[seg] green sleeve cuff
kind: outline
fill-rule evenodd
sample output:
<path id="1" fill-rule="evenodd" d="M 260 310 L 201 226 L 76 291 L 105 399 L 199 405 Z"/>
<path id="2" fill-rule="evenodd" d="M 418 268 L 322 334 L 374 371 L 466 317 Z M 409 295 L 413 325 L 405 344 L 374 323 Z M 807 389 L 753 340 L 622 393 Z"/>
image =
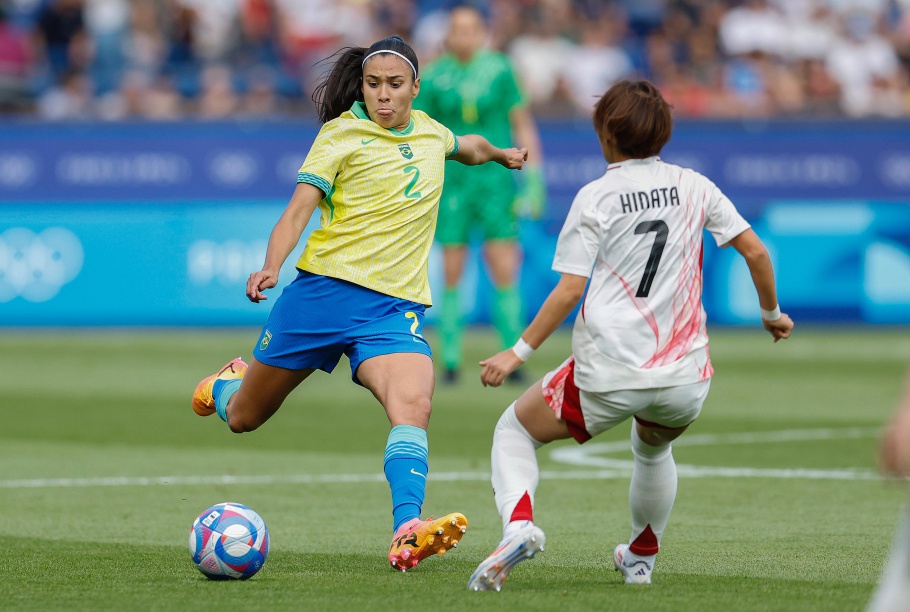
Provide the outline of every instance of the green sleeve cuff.
<path id="1" fill-rule="evenodd" d="M 311 184 L 323 191 L 324 195 L 328 195 L 331 189 L 331 184 L 323 178 L 319 176 L 306 172 L 299 172 L 298 174 L 297 183 L 306 183 Z"/>
<path id="2" fill-rule="evenodd" d="M 453 133 L 454 141 L 454 147 L 452 151 L 445 156 L 448 158 L 450 158 L 456 154 L 459 150 L 459 142 L 457 136 L 456 137 Z"/>

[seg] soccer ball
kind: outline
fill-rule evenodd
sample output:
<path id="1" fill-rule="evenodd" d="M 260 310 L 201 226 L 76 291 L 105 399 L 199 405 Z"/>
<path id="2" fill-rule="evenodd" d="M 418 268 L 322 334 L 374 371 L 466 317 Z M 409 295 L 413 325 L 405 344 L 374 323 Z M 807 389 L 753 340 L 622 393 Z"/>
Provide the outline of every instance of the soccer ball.
<path id="1" fill-rule="evenodd" d="M 267 559 L 269 548 L 269 538 L 266 526 L 262 518 L 255 511 L 240 503 L 224 502 L 208 508 L 197 517 L 189 534 L 189 549 L 196 567 L 209 579 L 218 580 L 237 579 L 244 580 L 250 578 L 260 570 Z"/>

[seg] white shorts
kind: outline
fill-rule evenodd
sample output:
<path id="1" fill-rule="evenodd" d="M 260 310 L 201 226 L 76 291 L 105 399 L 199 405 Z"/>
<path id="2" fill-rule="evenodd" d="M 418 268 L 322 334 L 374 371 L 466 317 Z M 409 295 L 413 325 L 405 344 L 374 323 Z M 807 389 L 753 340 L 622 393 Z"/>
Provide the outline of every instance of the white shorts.
<path id="1" fill-rule="evenodd" d="M 632 417 L 644 424 L 675 428 L 686 426 L 695 420 L 699 415 L 710 388 L 710 379 L 685 385 L 648 389 L 630 389 L 595 393 L 577 389 L 574 378 L 575 357 L 569 357 L 562 365 L 548 373 L 542 380 L 542 390 L 544 397 L 559 418 L 565 421 L 572 435 L 580 444 Z"/>

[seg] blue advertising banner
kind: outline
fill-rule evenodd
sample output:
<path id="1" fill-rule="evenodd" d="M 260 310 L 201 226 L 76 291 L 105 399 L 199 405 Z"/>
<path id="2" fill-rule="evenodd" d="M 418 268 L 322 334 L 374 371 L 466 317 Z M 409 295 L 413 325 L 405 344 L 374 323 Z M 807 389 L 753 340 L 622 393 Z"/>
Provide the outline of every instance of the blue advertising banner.
<path id="1" fill-rule="evenodd" d="M 293 189 L 297 172 L 318 129 L 307 123 L 235 123 L 94 124 L 0 123 L 0 202 L 77 201 L 160 201 L 286 199 Z M 910 121 L 831 122 L 776 122 L 756 123 L 716 122 L 679 122 L 663 156 L 667 161 L 690 167 L 710 177 L 748 216 L 759 211 L 761 202 L 771 199 L 858 199 L 910 201 Z M 541 129 L 551 205 L 548 220 L 562 220 L 578 188 L 602 174 L 606 166 L 591 125 L 586 121 L 541 123 Z"/>
<path id="2" fill-rule="evenodd" d="M 268 236 L 294 188 L 296 174 L 317 131 L 313 125 L 268 123 L 117 124 L 0 124 L 0 325 L 259 325 L 273 303 L 249 304 L 243 293 L 247 275 L 261 266 Z M 768 246 L 775 261 L 782 303 L 789 312 L 802 320 L 910 324 L 910 122 L 748 124 L 710 122 L 679 124 L 663 158 L 704 172 L 733 200 Z M 602 174 L 606 165 L 588 122 L 542 123 L 549 203 L 545 218 L 522 225 L 524 256 L 521 285 L 528 315 L 534 313 L 558 278 L 550 269 L 558 230 L 578 188 Z M 735 252 L 716 249 L 708 238 L 705 259 L 705 301 L 712 323 L 735 324 L 757 322 L 757 300 L 746 268 Z M 473 253 L 464 281 L 464 316 L 471 322 L 489 321 L 490 287 L 478 254 Z M 429 267 L 435 296 L 441 292 L 441 254 L 435 249 Z M 297 249 L 282 272 L 283 283 L 292 280 Z"/>

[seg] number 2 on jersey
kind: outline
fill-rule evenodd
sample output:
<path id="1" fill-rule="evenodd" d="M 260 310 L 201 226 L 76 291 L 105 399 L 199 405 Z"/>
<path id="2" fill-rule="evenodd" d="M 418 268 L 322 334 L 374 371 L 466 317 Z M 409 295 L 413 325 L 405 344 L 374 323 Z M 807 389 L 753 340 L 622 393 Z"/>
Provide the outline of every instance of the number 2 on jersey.
<path id="1" fill-rule="evenodd" d="M 668 225 L 663 221 L 659 220 L 640 222 L 635 228 L 634 234 L 643 234 L 651 232 L 655 232 L 655 237 L 642 279 L 637 292 L 636 297 L 648 297 L 669 233 Z"/>
<path id="2" fill-rule="evenodd" d="M 415 173 L 408 184 L 405 189 L 405 197 L 409 199 L 421 198 L 421 191 L 414 191 L 414 187 L 415 187 L 420 175 L 419 169 L 416 166 L 410 165 L 405 167 L 403 171 L 406 174 Z"/>

